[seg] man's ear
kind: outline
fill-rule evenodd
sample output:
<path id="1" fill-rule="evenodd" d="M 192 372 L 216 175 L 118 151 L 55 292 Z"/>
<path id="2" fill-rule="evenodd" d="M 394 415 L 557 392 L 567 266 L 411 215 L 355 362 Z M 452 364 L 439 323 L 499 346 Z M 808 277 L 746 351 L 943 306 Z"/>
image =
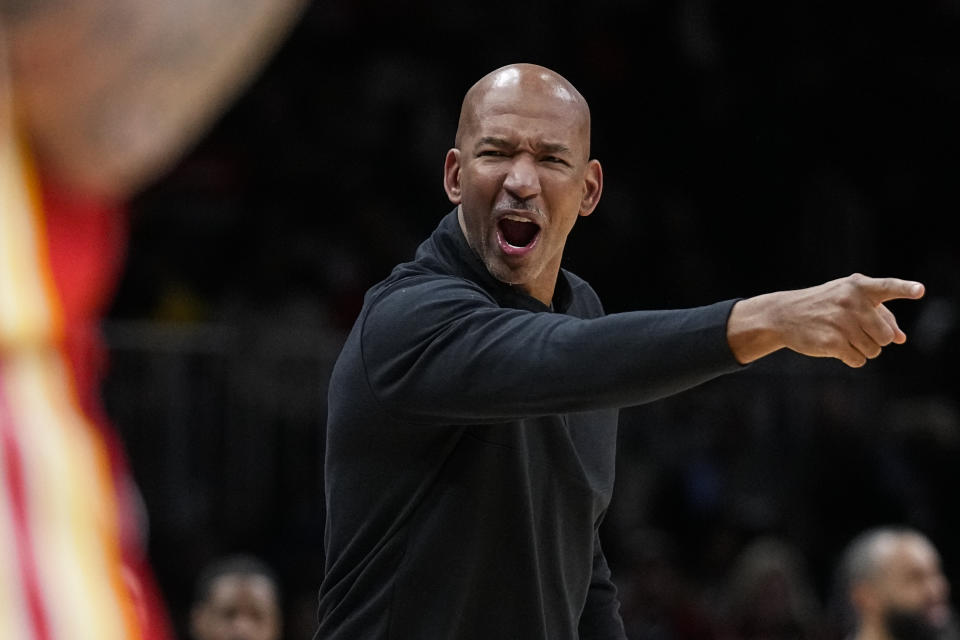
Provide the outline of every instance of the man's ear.
<path id="1" fill-rule="evenodd" d="M 581 202 L 579 215 L 583 216 L 587 216 L 591 214 L 597 205 L 601 196 L 603 187 L 603 175 L 602 168 L 598 160 L 594 159 L 588 162 L 585 172 L 584 181 L 584 192 Z"/>
<path id="2" fill-rule="evenodd" d="M 459 149 L 455 148 L 451 148 L 446 155 L 444 166 L 444 188 L 451 203 L 457 205 L 461 204 L 462 199 L 461 178 L 461 153 Z"/>

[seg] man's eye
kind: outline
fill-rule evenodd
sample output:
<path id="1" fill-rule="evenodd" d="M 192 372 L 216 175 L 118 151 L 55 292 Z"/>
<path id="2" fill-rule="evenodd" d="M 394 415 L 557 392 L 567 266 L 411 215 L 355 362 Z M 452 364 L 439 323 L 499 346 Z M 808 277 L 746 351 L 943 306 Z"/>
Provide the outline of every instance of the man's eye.
<path id="1" fill-rule="evenodd" d="M 483 150 L 478 153 L 478 156 L 495 157 L 502 157 L 506 155 L 503 152 L 498 150 Z"/>
<path id="2" fill-rule="evenodd" d="M 566 164 L 566 162 L 562 159 L 558 157 L 554 156 L 546 156 L 542 159 L 547 162 L 553 163 Z"/>

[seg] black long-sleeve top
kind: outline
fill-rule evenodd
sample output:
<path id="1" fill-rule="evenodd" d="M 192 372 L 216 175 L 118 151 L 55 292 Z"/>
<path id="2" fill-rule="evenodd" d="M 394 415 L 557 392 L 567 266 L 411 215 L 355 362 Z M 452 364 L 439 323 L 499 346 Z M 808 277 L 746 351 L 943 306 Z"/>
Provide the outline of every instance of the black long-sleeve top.
<path id="1" fill-rule="evenodd" d="M 739 368 L 726 342 L 726 323 L 733 301 L 687 310 L 605 314 L 589 284 L 564 269 L 559 276 L 552 310 L 520 290 L 493 278 L 465 240 L 454 210 L 419 248 L 414 261 L 397 266 L 388 278 L 371 289 L 334 368 L 330 384 L 325 471 L 327 511 L 325 573 L 320 590 L 318 640 L 619 640 L 625 637 L 616 594 L 597 534 L 613 489 L 618 408 L 655 400 Z"/>

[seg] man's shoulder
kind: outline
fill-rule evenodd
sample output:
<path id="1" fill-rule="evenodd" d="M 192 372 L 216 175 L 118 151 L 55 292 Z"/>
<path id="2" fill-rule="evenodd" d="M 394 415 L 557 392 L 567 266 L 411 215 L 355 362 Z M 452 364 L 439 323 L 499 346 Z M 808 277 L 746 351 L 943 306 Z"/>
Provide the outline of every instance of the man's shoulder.
<path id="1" fill-rule="evenodd" d="M 584 279 L 576 274 L 566 269 L 562 269 L 562 272 L 567 281 L 572 293 L 576 294 L 597 296 L 591 285 Z"/>
<path id="2" fill-rule="evenodd" d="M 415 261 L 397 266 L 389 276 L 369 289 L 364 304 L 364 311 L 370 314 L 371 310 L 388 308 L 391 313 L 421 310 L 426 303 L 459 300 L 493 303 L 493 297 L 478 284 L 458 275 L 429 270 Z"/>
<path id="3" fill-rule="evenodd" d="M 568 313 L 581 317 L 598 317 L 606 314 L 605 313 L 602 303 L 597 293 L 586 280 L 563 268 L 562 272 L 569 290 L 569 306 Z"/>

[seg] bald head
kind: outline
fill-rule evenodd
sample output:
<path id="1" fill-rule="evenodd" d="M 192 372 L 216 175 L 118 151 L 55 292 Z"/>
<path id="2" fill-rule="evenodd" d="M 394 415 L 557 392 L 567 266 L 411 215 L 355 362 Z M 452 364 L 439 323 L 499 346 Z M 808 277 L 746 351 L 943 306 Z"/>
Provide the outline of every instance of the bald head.
<path id="1" fill-rule="evenodd" d="M 480 122 L 487 117 L 513 112 L 536 109 L 538 117 L 550 117 L 568 121 L 581 135 L 585 152 L 589 157 L 590 125 L 590 112 L 586 101 L 577 89 L 566 79 L 548 68 L 528 63 L 519 63 L 505 66 L 490 72 L 473 85 L 466 93 L 461 110 L 455 142 L 456 147 L 462 149 L 466 139 L 476 131 Z"/>
<path id="2" fill-rule="evenodd" d="M 899 545 L 908 542 L 935 553 L 932 545 L 924 535 L 912 529 L 895 527 L 881 527 L 862 533 L 849 545 L 844 557 L 844 570 L 847 584 L 852 586 L 858 583 L 875 580 L 889 565 L 891 556 L 898 550 Z"/>

